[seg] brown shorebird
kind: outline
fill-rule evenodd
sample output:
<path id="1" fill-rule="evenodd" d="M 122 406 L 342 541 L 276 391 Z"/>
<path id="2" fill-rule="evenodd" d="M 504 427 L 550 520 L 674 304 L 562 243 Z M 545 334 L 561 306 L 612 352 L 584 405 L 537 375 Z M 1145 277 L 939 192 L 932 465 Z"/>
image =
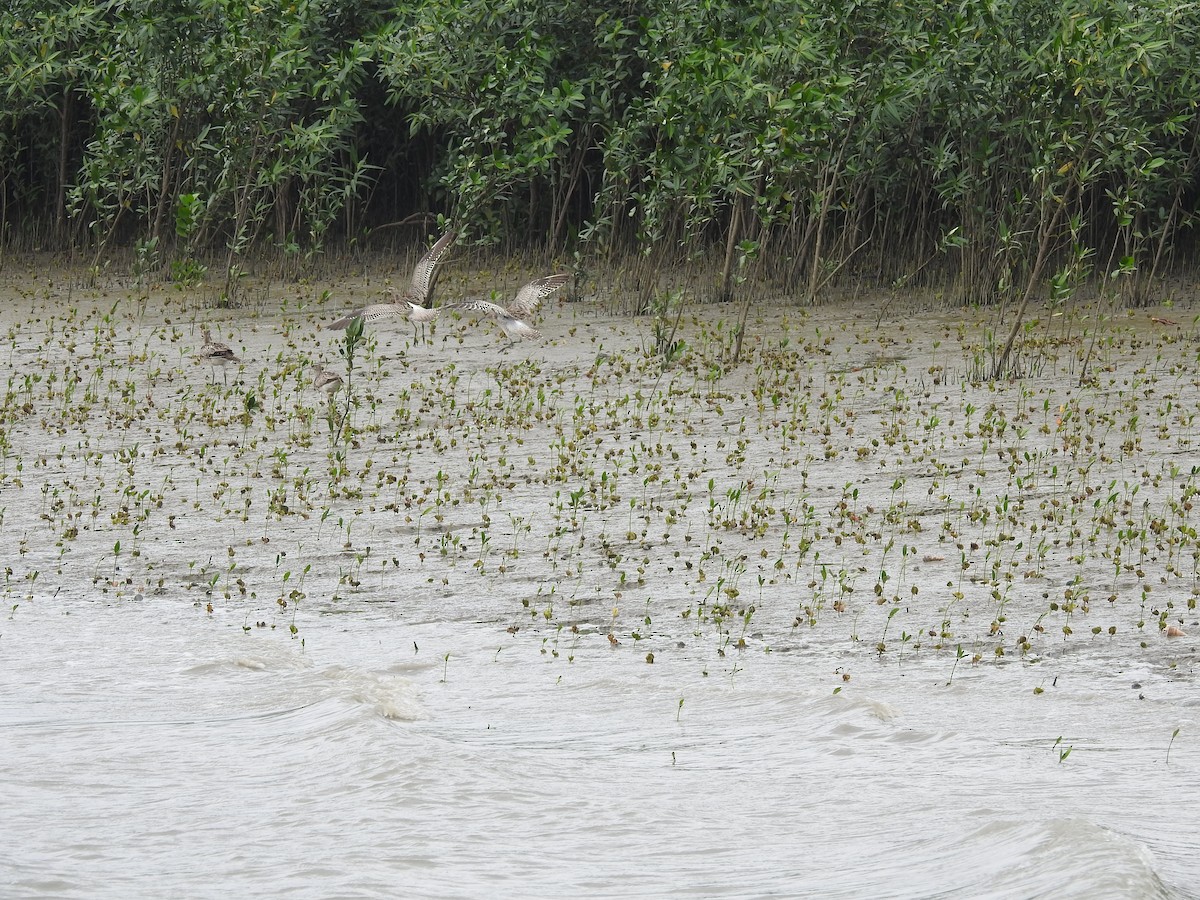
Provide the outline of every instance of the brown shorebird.
<path id="1" fill-rule="evenodd" d="M 571 278 L 571 274 L 557 274 L 537 279 L 525 285 L 519 290 L 515 299 L 506 307 L 487 301 L 479 300 L 467 301 L 453 305 L 454 309 L 479 313 L 497 320 L 509 340 L 505 350 L 509 349 L 520 339 L 534 340 L 541 337 L 541 333 L 530 325 L 527 320 L 534 313 L 541 302 L 554 294 Z"/>
<path id="2" fill-rule="evenodd" d="M 323 391 L 330 399 L 343 388 L 344 382 L 342 376 L 330 369 L 326 369 L 318 364 L 314 364 L 309 367 L 309 371 L 313 379 L 313 385 L 315 389 Z"/>
<path id="3" fill-rule="evenodd" d="M 328 329 L 343 330 L 356 318 L 362 318 L 364 323 L 371 324 L 387 319 L 404 318 L 414 323 L 414 338 L 416 334 L 416 325 L 432 321 L 437 318 L 438 310 L 426 308 L 424 304 L 429 297 L 438 263 L 454 242 L 458 234 L 452 229 L 442 236 L 416 264 L 410 285 L 399 295 L 389 289 L 387 302 L 370 304 L 330 324 Z"/>
<path id="4" fill-rule="evenodd" d="M 212 367 L 215 381 L 215 371 L 218 366 L 222 368 L 225 382 L 227 385 L 227 372 L 224 371 L 226 366 L 232 364 L 236 366 L 241 363 L 241 359 L 235 355 L 227 344 L 213 341 L 208 327 L 203 327 L 202 332 L 204 342 L 197 353 L 198 359 L 207 363 Z"/>

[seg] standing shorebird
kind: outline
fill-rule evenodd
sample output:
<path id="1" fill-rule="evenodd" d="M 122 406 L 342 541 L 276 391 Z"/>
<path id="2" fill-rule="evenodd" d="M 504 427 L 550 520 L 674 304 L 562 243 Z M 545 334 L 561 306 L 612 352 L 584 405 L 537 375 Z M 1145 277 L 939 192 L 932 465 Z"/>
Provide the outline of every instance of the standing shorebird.
<path id="1" fill-rule="evenodd" d="M 344 384 L 342 376 L 330 369 L 326 369 L 318 364 L 313 364 L 308 368 L 313 379 L 313 388 L 324 392 L 330 399 L 343 388 Z"/>
<path id="2" fill-rule="evenodd" d="M 343 330 L 356 318 L 362 318 L 364 323 L 371 324 L 385 319 L 404 318 L 413 323 L 415 337 L 417 323 L 423 325 L 437 318 L 438 310 L 427 308 L 425 304 L 430 294 L 436 272 L 436 266 L 455 241 L 457 234 L 452 229 L 442 236 L 417 263 L 414 269 L 410 285 L 399 295 L 390 289 L 388 302 L 370 304 L 334 322 L 327 327 L 334 330 Z"/>
<path id="3" fill-rule="evenodd" d="M 230 364 L 237 365 L 241 364 L 241 359 L 235 355 L 227 344 L 213 341 L 208 327 L 203 327 L 202 332 L 204 342 L 197 353 L 199 359 L 208 363 L 212 368 L 215 382 L 215 369 L 220 366 L 223 371 L 224 381 L 227 386 L 227 373 L 224 368 Z"/>
<path id="4" fill-rule="evenodd" d="M 505 350 L 509 349 L 520 339 L 537 340 L 542 334 L 526 321 L 534 313 L 541 302 L 554 294 L 571 278 L 571 274 L 557 274 L 537 279 L 523 286 L 518 292 L 516 298 L 505 308 L 489 301 L 475 300 L 455 304 L 452 308 L 465 311 L 481 313 L 497 320 L 509 340 Z"/>

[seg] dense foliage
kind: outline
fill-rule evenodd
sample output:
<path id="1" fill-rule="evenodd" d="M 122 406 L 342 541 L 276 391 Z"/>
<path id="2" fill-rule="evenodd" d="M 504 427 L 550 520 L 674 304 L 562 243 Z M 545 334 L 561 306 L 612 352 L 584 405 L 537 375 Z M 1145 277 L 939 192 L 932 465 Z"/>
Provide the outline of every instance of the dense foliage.
<path id="1" fill-rule="evenodd" d="M 379 226 L 430 212 L 442 214 L 478 240 L 610 256 L 644 251 L 658 262 L 717 259 L 724 291 L 743 275 L 774 280 L 810 300 L 838 274 L 853 271 L 891 280 L 946 277 L 974 301 L 1021 296 L 1040 283 L 1061 294 L 1094 275 L 1140 298 L 1192 220 L 1196 193 L 1200 7 L 1171 0 L 995 0 L 864 2 L 860 0 L 660 0 L 540 4 L 531 0 L 430 0 L 395 4 L 322 0 L 111 0 L 101 3 L 9 0 L 0 13 L 0 245 L 85 248 L 99 261 L 116 247 L 136 247 L 136 259 L 152 267 L 220 251 L 231 270 L 251 249 L 304 259 L 330 241 L 360 242 Z"/>

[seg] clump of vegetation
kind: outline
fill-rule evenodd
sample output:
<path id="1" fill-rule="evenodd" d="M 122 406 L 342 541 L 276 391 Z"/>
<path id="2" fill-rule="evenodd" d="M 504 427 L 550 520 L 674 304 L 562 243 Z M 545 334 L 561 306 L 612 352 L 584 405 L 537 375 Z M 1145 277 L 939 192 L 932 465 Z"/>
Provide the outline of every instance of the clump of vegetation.
<path id="1" fill-rule="evenodd" d="M 0 241 L 11 247 L 67 247 L 86 253 L 97 273 L 117 251 L 131 247 L 140 273 L 163 269 L 182 284 L 219 265 L 230 300 L 249 266 L 264 255 L 289 274 L 316 261 L 331 238 L 350 247 L 434 209 L 473 228 L 476 240 L 622 263 L 644 298 L 678 265 L 705 265 L 713 298 L 744 301 L 768 288 L 810 303 L 834 290 L 869 283 L 935 287 L 949 300 L 1003 306 L 989 377 L 1009 377 L 1031 301 L 1068 302 L 1082 283 L 1101 285 L 1124 303 L 1146 304 L 1191 221 L 1197 171 L 1195 34 L 1200 30 L 1200 10 L 1176 3 L 1053 2 L 874 5 L 645 3 L 629 16 L 604 4 L 532 5 L 509 0 L 340 5 L 335 15 L 319 4 L 214 2 L 197 11 L 134 0 L 118 4 L 24 3 L 0 13 L 7 117 L 0 141 Z M 743 311 L 732 356 L 742 357 Z"/>

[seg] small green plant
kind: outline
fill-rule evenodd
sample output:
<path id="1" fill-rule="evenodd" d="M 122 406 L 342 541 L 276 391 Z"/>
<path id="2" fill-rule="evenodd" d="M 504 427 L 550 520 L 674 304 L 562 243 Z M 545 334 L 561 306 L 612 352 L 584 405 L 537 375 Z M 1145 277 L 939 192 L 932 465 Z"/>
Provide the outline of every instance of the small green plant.
<path id="1" fill-rule="evenodd" d="M 1053 744 L 1052 749 L 1058 749 L 1058 761 L 1060 765 L 1070 756 L 1074 748 L 1070 746 L 1063 745 L 1063 737 L 1059 736 Z"/>
<path id="2" fill-rule="evenodd" d="M 1169 765 L 1169 758 L 1172 746 L 1174 741 L 1180 733 L 1181 729 L 1180 727 L 1176 727 L 1173 732 L 1167 748 L 1166 754 L 1165 763 Z"/>
<path id="3" fill-rule="evenodd" d="M 364 322 L 361 317 L 355 317 L 345 329 L 344 341 L 339 351 L 345 361 L 346 371 L 343 405 L 340 414 L 335 403 L 331 400 L 327 408 L 327 420 L 329 427 L 331 447 L 335 445 L 345 437 L 348 439 L 347 422 L 355 400 L 353 378 L 356 351 L 363 338 Z"/>
<path id="4" fill-rule="evenodd" d="M 663 373 L 678 362 L 688 350 L 686 342 L 676 337 L 685 306 L 682 291 L 674 291 L 655 294 L 650 305 L 654 338 L 653 354 L 660 362 Z"/>
<path id="5" fill-rule="evenodd" d="M 966 657 L 966 653 L 963 649 L 961 644 L 956 644 L 956 656 L 947 685 L 952 684 L 957 667 L 957 666 L 962 659 Z"/>

